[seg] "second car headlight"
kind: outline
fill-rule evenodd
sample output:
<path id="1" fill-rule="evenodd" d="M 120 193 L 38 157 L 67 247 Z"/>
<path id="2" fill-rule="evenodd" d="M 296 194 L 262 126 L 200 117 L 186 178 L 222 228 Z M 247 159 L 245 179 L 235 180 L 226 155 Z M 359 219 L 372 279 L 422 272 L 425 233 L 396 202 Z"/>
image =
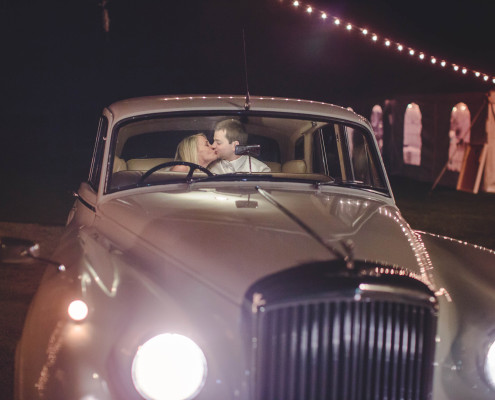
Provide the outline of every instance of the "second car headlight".
<path id="1" fill-rule="evenodd" d="M 138 391 L 146 400 L 185 400 L 194 398 L 200 391 L 205 381 L 207 368 L 205 356 L 197 344 L 187 337 L 177 334 L 168 333 L 155 336 L 140 346 L 134 358 L 132 366 L 132 377 L 134 385 Z"/>
<path id="2" fill-rule="evenodd" d="M 486 357 L 485 366 L 485 373 L 489 381 L 493 388 L 495 388 L 495 342 L 493 342 L 490 346 Z"/>

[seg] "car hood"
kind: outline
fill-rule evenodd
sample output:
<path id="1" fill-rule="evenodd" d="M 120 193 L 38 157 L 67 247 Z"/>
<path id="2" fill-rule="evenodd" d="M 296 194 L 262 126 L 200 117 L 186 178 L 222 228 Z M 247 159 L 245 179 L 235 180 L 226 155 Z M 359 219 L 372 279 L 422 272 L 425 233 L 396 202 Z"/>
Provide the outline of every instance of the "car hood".
<path id="1" fill-rule="evenodd" d="M 165 262 L 172 262 L 239 304 L 248 287 L 261 278 L 285 269 L 312 262 L 339 258 L 331 248 L 345 255 L 343 241 L 352 240 L 355 259 L 401 266 L 416 274 L 429 284 L 427 263 L 428 259 L 417 237 L 388 198 L 358 190 L 304 190 L 265 188 L 278 205 L 264 198 L 253 185 L 242 189 L 230 187 L 204 187 L 193 190 L 185 185 L 177 185 L 174 190 L 134 191 L 101 203 L 97 208 L 102 221 L 109 219 L 119 227 L 106 233 L 118 242 L 124 231 L 132 237 L 135 243 L 141 241 L 162 256 Z"/>

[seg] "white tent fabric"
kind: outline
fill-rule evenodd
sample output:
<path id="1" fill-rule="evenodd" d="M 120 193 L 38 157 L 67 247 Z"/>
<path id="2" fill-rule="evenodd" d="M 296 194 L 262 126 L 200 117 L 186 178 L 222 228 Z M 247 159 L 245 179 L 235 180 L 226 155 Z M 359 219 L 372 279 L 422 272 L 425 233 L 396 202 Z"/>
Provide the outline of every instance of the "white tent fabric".
<path id="1" fill-rule="evenodd" d="M 461 102 L 455 105 L 452 110 L 450 124 L 449 139 L 450 137 L 448 170 L 460 172 L 467 143 L 470 143 L 470 133 L 471 117 L 470 112 L 466 104 Z"/>
<path id="2" fill-rule="evenodd" d="M 491 90 L 488 99 L 488 113 L 486 123 L 487 147 L 486 159 L 485 163 L 483 185 L 483 190 L 486 192 L 491 192 L 495 193 L 495 90 Z"/>
<path id="3" fill-rule="evenodd" d="M 415 103 L 410 103 L 406 109 L 404 120 L 404 130 L 403 153 L 403 160 L 405 164 L 420 166 L 421 162 L 421 157 L 422 141 L 421 137 L 422 125 L 422 116 L 419 105 Z"/>
<path id="4" fill-rule="evenodd" d="M 379 147 L 380 152 L 383 153 L 383 111 L 381 105 L 375 105 L 372 109 L 370 121 Z"/>

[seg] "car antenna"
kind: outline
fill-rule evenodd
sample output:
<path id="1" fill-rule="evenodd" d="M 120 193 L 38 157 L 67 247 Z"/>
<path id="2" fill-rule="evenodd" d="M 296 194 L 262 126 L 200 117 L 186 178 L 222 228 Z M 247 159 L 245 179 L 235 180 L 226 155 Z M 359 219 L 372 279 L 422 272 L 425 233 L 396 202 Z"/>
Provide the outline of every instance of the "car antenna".
<path id="1" fill-rule="evenodd" d="M 243 27 L 243 40 L 244 60 L 245 79 L 246 85 L 246 99 L 245 101 L 244 108 L 247 112 L 250 108 L 250 99 L 248 83 L 247 61 L 246 48 L 245 31 Z"/>

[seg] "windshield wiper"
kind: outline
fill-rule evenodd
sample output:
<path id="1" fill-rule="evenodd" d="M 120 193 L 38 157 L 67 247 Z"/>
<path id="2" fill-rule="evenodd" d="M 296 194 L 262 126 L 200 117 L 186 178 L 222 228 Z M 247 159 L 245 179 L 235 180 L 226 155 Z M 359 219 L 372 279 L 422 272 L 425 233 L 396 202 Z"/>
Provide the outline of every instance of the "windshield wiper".
<path id="1" fill-rule="evenodd" d="M 256 186 L 256 189 L 260 195 L 294 221 L 308 234 L 325 248 L 332 254 L 338 258 L 344 260 L 348 269 L 353 271 L 354 267 L 354 244 L 352 240 L 339 240 L 344 252 L 339 250 L 328 243 L 314 230 L 291 211 L 284 206 L 279 202 L 270 194 L 259 186 Z"/>
<path id="2" fill-rule="evenodd" d="M 338 178 L 334 178 L 332 181 L 326 182 L 318 182 L 318 186 L 323 186 L 327 185 L 332 186 L 332 185 L 344 187 L 350 187 L 354 188 L 372 190 L 381 191 L 385 190 L 382 188 L 378 188 L 369 184 L 365 184 L 363 181 L 349 180 L 344 181 Z"/>

